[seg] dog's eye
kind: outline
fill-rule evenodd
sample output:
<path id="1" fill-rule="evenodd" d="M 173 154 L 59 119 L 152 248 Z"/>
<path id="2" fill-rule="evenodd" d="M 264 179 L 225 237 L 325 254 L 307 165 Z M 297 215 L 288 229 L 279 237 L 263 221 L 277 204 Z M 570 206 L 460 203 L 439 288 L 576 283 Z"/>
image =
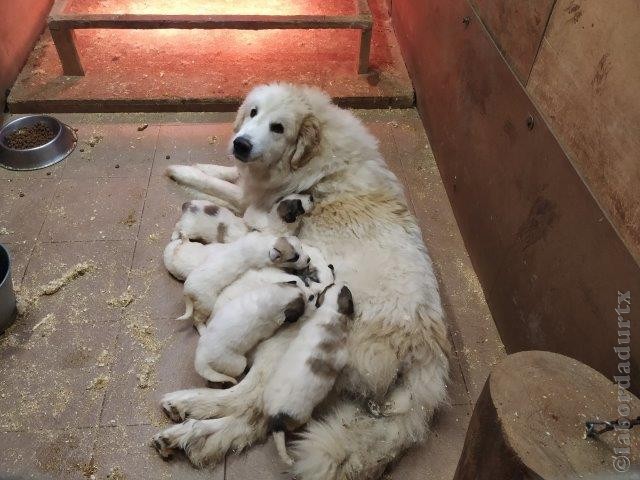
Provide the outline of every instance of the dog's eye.
<path id="1" fill-rule="evenodd" d="M 250 117 L 252 118 L 256 116 L 257 114 L 257 107 L 256 109 L 255 107 L 251 109 L 250 113 Z"/>
<path id="2" fill-rule="evenodd" d="M 270 129 L 272 132 L 281 134 L 284 132 L 284 128 L 282 124 L 280 123 L 271 123 L 270 125 Z"/>

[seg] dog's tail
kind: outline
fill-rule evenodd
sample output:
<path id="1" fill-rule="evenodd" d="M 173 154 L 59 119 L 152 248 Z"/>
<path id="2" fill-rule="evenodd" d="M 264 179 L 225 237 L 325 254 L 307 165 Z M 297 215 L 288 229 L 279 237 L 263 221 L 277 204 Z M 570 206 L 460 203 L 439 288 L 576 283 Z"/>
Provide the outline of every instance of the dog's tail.
<path id="1" fill-rule="evenodd" d="M 187 320 L 191 319 L 193 317 L 194 307 L 193 301 L 190 296 L 186 295 L 184 296 L 185 308 L 185 313 L 181 316 L 176 319 L 180 321 Z"/>
<path id="2" fill-rule="evenodd" d="M 201 376 L 211 382 L 218 383 L 230 383 L 234 385 L 237 384 L 237 380 L 234 378 L 216 371 L 210 366 L 208 360 L 204 357 L 200 356 L 197 351 L 196 354 L 194 364 L 196 372 Z"/>
<path id="3" fill-rule="evenodd" d="M 285 435 L 284 431 L 281 430 L 273 432 L 273 436 L 277 451 L 282 461 L 289 466 L 293 465 L 294 461 L 288 454 L 286 448 L 285 439 Z"/>

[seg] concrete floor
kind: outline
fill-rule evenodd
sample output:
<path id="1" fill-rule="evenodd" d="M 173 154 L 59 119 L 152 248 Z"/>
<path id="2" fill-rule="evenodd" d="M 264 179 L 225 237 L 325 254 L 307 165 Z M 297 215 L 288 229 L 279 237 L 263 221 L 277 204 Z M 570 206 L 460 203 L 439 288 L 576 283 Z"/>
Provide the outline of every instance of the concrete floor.
<path id="1" fill-rule="evenodd" d="M 184 460 L 162 461 L 147 444 L 153 433 L 169 423 L 157 407 L 161 394 L 181 388 L 205 385 L 193 371 L 192 358 L 196 337 L 191 326 L 173 321 L 181 311 L 181 285 L 163 270 L 161 253 L 188 193 L 162 175 L 167 164 L 227 161 L 225 153 L 232 115 L 212 114 L 79 114 L 59 115 L 65 121 L 78 129 L 79 145 L 70 158 L 50 169 L 18 173 L 0 169 L 0 240 L 12 253 L 14 282 L 23 298 L 32 300 L 26 314 L 0 338 L 0 476 L 13 473 L 36 478 L 184 479 L 207 478 L 232 480 L 285 478 L 271 442 L 256 446 L 241 456 L 230 455 L 224 464 L 202 472 L 194 469 Z M 451 406 L 440 411 L 433 423 L 433 434 L 425 445 L 409 451 L 387 475 L 394 480 L 451 479 L 461 450 L 471 411 L 490 369 L 504 353 L 479 284 L 461 238 L 420 119 L 414 110 L 356 111 L 379 138 L 383 154 L 404 184 L 435 265 L 455 347 L 450 388 Z M 57 292 L 46 296 L 43 286 L 75 269 L 85 273 L 65 280 Z M 150 125 L 141 132 L 136 128 L 145 122 Z"/>

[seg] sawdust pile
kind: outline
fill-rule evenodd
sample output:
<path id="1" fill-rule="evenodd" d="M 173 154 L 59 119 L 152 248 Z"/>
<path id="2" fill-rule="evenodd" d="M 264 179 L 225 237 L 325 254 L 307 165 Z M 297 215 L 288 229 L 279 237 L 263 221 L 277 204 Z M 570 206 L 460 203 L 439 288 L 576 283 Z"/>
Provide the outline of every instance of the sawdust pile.
<path id="1" fill-rule="evenodd" d="M 92 380 L 86 388 L 86 390 L 101 390 L 105 388 L 108 384 L 110 379 L 108 375 L 104 374 L 101 374 Z"/>
<path id="2" fill-rule="evenodd" d="M 68 284 L 95 268 L 93 262 L 81 262 L 72 267 L 60 277 L 51 281 L 32 290 L 24 288 L 20 288 L 16 289 L 16 296 L 18 313 L 22 316 L 26 315 L 31 308 L 37 305 L 38 299 L 42 296 L 49 296 L 55 294 Z"/>
<path id="3" fill-rule="evenodd" d="M 107 476 L 107 480 L 126 480 L 126 475 L 121 471 L 120 467 L 116 466 L 111 469 Z"/>
<path id="4" fill-rule="evenodd" d="M 107 305 L 118 308 L 125 308 L 131 304 L 134 300 L 134 297 L 129 287 L 125 292 L 120 295 L 121 296 L 111 298 L 106 301 Z"/>
<path id="5" fill-rule="evenodd" d="M 40 288 L 40 295 L 52 295 L 58 292 L 60 289 L 79 277 L 85 274 L 93 268 L 93 264 L 89 262 L 83 262 L 78 264 L 77 264 L 66 272 L 63 276 L 48 283 Z"/>

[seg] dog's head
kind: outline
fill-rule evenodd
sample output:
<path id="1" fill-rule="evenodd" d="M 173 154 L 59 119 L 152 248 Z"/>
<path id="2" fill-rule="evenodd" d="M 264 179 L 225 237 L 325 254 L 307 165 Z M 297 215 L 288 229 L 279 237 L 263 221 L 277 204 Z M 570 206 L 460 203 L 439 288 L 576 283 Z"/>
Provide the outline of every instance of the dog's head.
<path id="1" fill-rule="evenodd" d="M 306 164 L 313 156 L 320 143 L 321 130 L 319 122 L 306 99 L 303 90 L 290 85 L 280 84 L 271 84 L 257 87 L 250 92 L 238 111 L 234 126 L 234 133 L 230 145 L 230 150 L 237 160 L 252 165 L 259 165 L 269 168 L 287 169 L 291 171 L 297 170 Z"/>

